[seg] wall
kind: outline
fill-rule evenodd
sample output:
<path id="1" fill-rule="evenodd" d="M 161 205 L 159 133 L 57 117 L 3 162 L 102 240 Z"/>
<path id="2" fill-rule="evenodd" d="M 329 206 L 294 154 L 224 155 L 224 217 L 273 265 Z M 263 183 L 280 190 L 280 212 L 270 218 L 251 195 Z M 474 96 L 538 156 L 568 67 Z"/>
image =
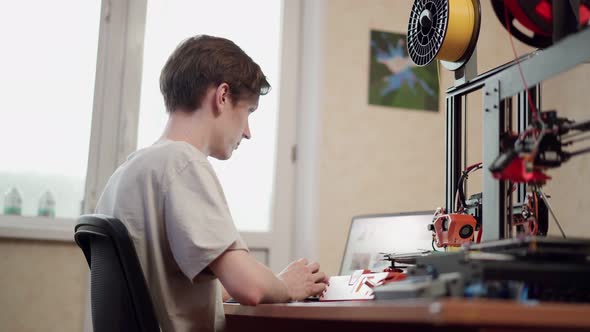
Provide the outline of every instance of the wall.
<path id="1" fill-rule="evenodd" d="M 401 33 L 406 33 L 408 17 L 413 1 L 372 0 L 368 2 L 352 0 L 328 0 L 326 4 L 324 61 L 324 98 L 322 102 L 319 177 L 319 256 L 323 269 L 330 274 L 337 274 L 350 220 L 353 216 L 366 213 L 380 213 L 425 210 L 432 210 L 444 204 L 444 151 L 445 125 L 444 92 L 452 83 L 451 73 L 441 68 L 441 96 L 439 113 L 421 112 L 367 105 L 370 30 L 374 29 Z M 558 170 L 549 172 L 557 179 L 546 188 L 553 195 L 552 204 L 567 233 L 590 236 L 590 230 L 578 216 L 589 210 L 584 205 L 590 192 L 578 179 L 583 174 L 584 183 L 589 183 L 589 157 L 579 157 Z M 507 33 L 494 14 L 489 1 L 482 0 L 482 23 L 477 50 L 478 54 L 478 72 L 482 73 L 514 58 Z M 590 118 L 587 108 L 588 103 L 580 97 L 588 79 L 589 69 L 587 65 L 575 71 L 548 82 L 543 88 L 545 106 L 558 107 L 566 115 L 576 115 L 578 119 Z M 481 161 L 481 93 L 475 93 L 468 96 L 468 162 Z M 481 191 L 481 176 L 470 176 L 469 187 L 470 192 Z M 515 40 L 516 53 L 523 54 L 532 49 Z M 549 223 L 553 233 L 556 229 L 555 224 Z"/>
<path id="2" fill-rule="evenodd" d="M 369 3 L 352 0 L 326 2 L 324 77 L 324 96 L 321 121 L 322 145 L 320 149 L 319 178 L 320 261 L 324 270 L 330 274 L 337 273 L 351 216 L 360 214 L 431 209 L 443 203 L 441 196 L 444 186 L 444 112 L 433 113 L 391 109 L 367 104 L 370 29 L 376 29 L 395 32 L 405 32 L 411 1 L 373 1 Z"/>
<path id="3" fill-rule="evenodd" d="M 88 269 L 81 251 L 74 243 L 70 243 L 0 239 L 0 331 L 16 331 L 20 332 L 37 331 L 81 331 L 83 326 Z"/>

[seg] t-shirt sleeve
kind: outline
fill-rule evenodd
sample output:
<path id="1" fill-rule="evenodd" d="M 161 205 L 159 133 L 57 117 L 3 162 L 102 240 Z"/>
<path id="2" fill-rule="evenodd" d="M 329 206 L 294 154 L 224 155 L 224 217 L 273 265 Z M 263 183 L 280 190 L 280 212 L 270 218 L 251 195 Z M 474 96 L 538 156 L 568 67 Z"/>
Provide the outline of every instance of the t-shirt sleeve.
<path id="1" fill-rule="evenodd" d="M 191 162 L 172 178 L 165 193 L 164 204 L 164 220 L 167 238 L 173 255 L 178 265 L 182 271 L 191 281 L 226 250 L 248 250 L 235 227 L 220 185 L 212 170 L 205 165 L 198 162 Z"/>

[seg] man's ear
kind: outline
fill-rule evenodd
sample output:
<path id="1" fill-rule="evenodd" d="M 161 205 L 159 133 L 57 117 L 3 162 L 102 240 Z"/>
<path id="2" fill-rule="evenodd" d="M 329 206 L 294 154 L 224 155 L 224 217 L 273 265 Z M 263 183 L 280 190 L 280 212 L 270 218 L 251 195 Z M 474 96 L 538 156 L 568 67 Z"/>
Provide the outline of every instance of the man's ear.
<path id="1" fill-rule="evenodd" d="M 222 83 L 216 88 L 214 96 L 215 112 L 220 113 L 224 110 L 226 105 L 230 102 L 229 95 L 230 93 L 228 84 L 224 82 L 225 83 Z"/>

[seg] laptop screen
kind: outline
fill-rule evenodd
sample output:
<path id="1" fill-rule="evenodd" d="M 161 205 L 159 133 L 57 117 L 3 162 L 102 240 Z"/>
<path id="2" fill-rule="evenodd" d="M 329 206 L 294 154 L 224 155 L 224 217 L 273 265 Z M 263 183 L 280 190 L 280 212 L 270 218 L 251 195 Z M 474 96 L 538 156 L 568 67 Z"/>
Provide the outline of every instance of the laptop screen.
<path id="1" fill-rule="evenodd" d="M 340 271 L 340 275 L 350 275 L 354 270 L 367 269 L 374 271 L 381 271 L 389 265 L 389 261 L 382 261 L 383 253 L 405 254 L 432 249 L 432 234 L 426 227 L 432 222 L 434 211 L 419 212 L 379 215 L 358 216 L 353 218 L 351 224 Z"/>

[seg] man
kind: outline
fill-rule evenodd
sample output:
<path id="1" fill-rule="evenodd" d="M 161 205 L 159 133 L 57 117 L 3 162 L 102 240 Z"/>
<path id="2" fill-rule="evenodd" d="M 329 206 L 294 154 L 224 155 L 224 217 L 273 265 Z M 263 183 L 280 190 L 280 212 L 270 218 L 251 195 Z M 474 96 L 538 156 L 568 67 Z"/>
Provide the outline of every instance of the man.
<path id="1" fill-rule="evenodd" d="M 235 227 L 219 182 L 207 157 L 228 160 L 243 138 L 251 139 L 247 116 L 256 110 L 259 96 L 267 93 L 270 87 L 260 67 L 234 43 L 225 39 L 202 35 L 190 38 L 179 45 L 165 64 L 160 77 L 160 85 L 169 117 L 161 139 L 153 145 L 133 153 L 112 175 L 98 203 L 97 213 L 112 215 L 125 223 L 134 242 L 163 331 L 223 330 L 225 322 L 222 301 L 222 294 L 246 305 L 294 301 L 322 293 L 326 287 L 327 279 L 317 263 L 309 263 L 304 259 L 293 262 L 277 276 L 252 257 Z M 248 188 L 244 188 L 244 195 L 248 195 Z"/>

